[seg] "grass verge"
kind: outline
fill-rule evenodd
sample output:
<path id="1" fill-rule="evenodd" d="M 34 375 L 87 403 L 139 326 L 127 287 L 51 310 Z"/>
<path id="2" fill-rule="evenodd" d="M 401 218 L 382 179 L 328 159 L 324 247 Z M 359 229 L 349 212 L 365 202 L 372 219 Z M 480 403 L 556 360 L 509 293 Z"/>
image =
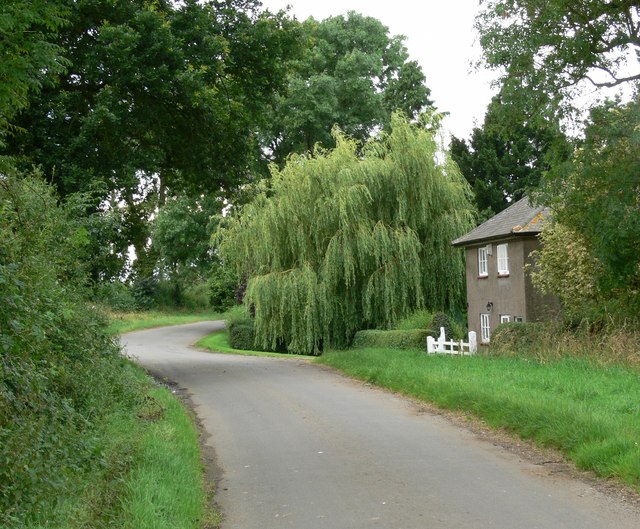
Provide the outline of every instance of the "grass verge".
<path id="1" fill-rule="evenodd" d="M 108 327 L 108 332 L 113 335 L 119 334 L 156 327 L 191 323 L 202 321 L 224 319 L 224 314 L 212 312 L 198 313 L 174 312 L 148 311 L 126 313 L 109 311 L 107 312 L 110 323 Z"/>
<path id="2" fill-rule="evenodd" d="M 191 414 L 167 388 L 156 386 L 139 367 L 131 364 L 128 370 L 140 387 L 143 396 L 134 409 L 121 409 L 107 416 L 97 429 L 91 441 L 98 456 L 90 471 L 75 475 L 73 486 L 66 487 L 67 494 L 58 498 L 54 512 L 43 513 L 28 525 L 29 529 L 55 528 L 60 529 L 103 529 L 114 527 L 125 529 L 211 529 L 219 526 L 220 515 L 209 508 L 199 445 L 199 435 Z"/>
<path id="3" fill-rule="evenodd" d="M 318 357 L 313 356 L 257 351 L 236 349 L 231 347 L 229 343 L 228 331 L 221 330 L 204 337 L 197 342 L 196 346 L 213 352 L 217 352 L 249 356 L 258 356 L 303 359 L 314 359 Z"/>
<path id="4" fill-rule="evenodd" d="M 471 413 L 494 427 L 504 428 L 522 437 L 560 450 L 580 468 L 593 471 L 599 476 L 619 480 L 640 492 L 640 373 L 632 369 L 618 366 L 604 366 L 582 359 L 562 359 L 547 363 L 521 358 L 427 356 L 423 351 L 367 348 L 325 352 L 317 361 L 334 367 L 349 375 L 406 395 L 434 403 L 443 408 Z"/>

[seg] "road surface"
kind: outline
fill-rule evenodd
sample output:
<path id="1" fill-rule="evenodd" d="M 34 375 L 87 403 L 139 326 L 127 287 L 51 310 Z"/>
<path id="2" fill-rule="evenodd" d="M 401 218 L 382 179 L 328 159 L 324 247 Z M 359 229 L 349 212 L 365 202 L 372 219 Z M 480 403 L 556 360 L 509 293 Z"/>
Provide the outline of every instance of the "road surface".
<path id="1" fill-rule="evenodd" d="M 441 416 L 421 411 L 413 402 L 349 379 L 305 360 L 224 355 L 198 351 L 189 346 L 200 337 L 223 325 L 219 321 L 129 333 L 121 338 L 129 354 L 153 372 L 171 379 L 189 392 L 213 446 L 220 471 L 216 498 L 225 518 L 221 529 L 552 529 L 640 529 L 640 514 L 636 507 L 601 493 L 587 483 L 567 477 L 565 473 L 550 476 L 547 470 L 454 425 Z"/>

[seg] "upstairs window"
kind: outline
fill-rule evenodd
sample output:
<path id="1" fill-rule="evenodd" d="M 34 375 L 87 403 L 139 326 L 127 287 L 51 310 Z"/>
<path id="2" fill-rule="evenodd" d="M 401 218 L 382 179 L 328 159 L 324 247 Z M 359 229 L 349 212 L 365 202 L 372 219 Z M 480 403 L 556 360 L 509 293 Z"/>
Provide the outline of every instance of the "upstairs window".
<path id="1" fill-rule="evenodd" d="M 508 248 L 508 244 L 501 244 L 497 246 L 497 269 L 498 275 L 509 275 L 509 269 Z"/>
<path id="2" fill-rule="evenodd" d="M 488 269 L 487 262 L 488 264 L 487 255 L 487 247 L 479 247 L 478 250 L 478 273 L 479 277 L 484 277 L 488 276 Z"/>

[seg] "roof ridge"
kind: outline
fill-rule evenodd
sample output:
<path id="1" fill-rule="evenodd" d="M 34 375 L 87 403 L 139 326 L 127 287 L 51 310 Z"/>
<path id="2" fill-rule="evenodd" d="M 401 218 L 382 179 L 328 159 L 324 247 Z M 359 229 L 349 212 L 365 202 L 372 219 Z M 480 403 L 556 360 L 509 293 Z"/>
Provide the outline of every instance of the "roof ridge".
<path id="1" fill-rule="evenodd" d="M 533 206 L 527 194 L 523 197 L 466 234 L 452 241 L 454 247 L 517 234 L 524 234 L 535 235 L 540 232 L 548 215 L 548 210 L 543 206 Z"/>

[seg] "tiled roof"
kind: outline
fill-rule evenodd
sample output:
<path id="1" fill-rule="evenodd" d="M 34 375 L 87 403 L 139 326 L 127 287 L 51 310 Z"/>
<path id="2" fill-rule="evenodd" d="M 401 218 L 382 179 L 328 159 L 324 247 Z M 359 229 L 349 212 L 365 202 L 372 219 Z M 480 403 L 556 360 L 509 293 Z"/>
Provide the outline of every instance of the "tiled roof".
<path id="1" fill-rule="evenodd" d="M 513 235 L 538 235 L 549 218 L 550 210 L 543 206 L 533 207 L 526 196 L 463 236 L 451 242 L 455 246 L 462 246 L 500 238 Z"/>

